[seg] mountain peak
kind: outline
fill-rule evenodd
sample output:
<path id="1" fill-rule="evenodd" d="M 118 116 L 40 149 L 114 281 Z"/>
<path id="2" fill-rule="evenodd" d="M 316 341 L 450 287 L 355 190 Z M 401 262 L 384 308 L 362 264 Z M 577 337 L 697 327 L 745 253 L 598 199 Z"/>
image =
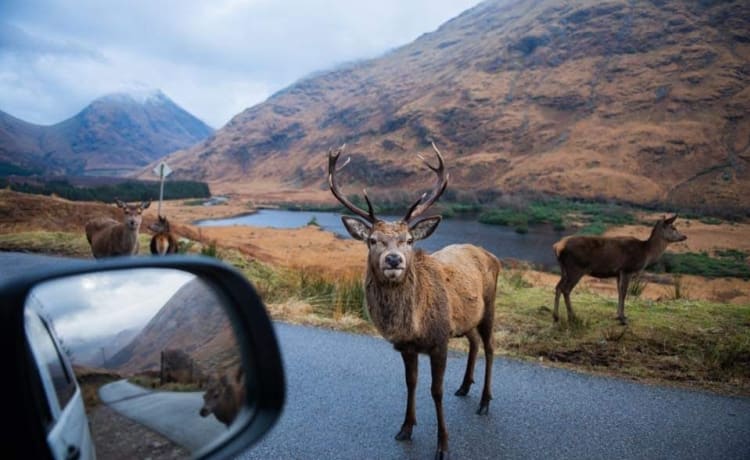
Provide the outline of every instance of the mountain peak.
<path id="1" fill-rule="evenodd" d="M 134 102 L 141 105 L 158 102 L 158 103 L 171 102 L 171 101 L 160 89 L 150 88 L 139 88 L 137 89 L 124 90 L 106 94 L 96 99 L 94 102 L 108 102 L 123 103 Z"/>

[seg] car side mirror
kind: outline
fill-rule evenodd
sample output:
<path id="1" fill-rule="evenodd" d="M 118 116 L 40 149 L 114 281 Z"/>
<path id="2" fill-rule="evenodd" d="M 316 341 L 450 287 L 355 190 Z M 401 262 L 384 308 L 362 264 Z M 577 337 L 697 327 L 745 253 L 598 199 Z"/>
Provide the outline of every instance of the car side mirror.
<path id="1" fill-rule="evenodd" d="M 119 423 L 136 424 L 143 446 L 134 445 L 134 457 L 161 456 L 150 448 L 168 448 L 196 458 L 224 458 L 238 454 L 262 437 L 279 418 L 285 399 L 284 375 L 277 339 L 265 308 L 251 284 L 234 268 L 209 258 L 176 256 L 167 258 L 125 258 L 93 262 L 67 261 L 60 267 L 38 271 L 35 275 L 9 281 L 0 286 L 3 297 L 12 300 L 4 309 L 21 349 L 14 352 L 17 367 L 27 369 L 15 384 L 17 409 L 26 414 L 23 424 L 35 445 L 46 446 L 53 458 L 64 458 L 74 454 L 80 458 L 93 457 L 92 433 L 117 432 Z M 91 417 L 99 409 L 113 414 L 107 417 Z M 165 442 L 147 442 L 152 434 Z M 99 458 L 108 458 L 100 447 L 96 453 Z"/>

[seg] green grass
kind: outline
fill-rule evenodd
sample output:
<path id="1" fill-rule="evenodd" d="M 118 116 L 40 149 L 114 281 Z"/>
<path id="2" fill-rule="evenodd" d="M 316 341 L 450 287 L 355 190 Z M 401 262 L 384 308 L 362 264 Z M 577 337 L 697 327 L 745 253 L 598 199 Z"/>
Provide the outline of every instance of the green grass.
<path id="1" fill-rule="evenodd" d="M 592 202 L 582 202 L 557 198 L 531 200 L 527 202 L 523 201 L 499 208 L 487 209 L 479 215 L 479 221 L 487 224 L 513 227 L 522 234 L 529 226 L 545 224 L 552 225 L 555 230 L 562 231 L 575 225 L 583 223 L 583 227 L 577 232 L 583 234 L 602 234 L 609 226 L 631 224 L 636 222 L 632 209 L 621 205 Z"/>
<path id="2" fill-rule="evenodd" d="M 567 325 L 564 303 L 561 298 L 561 324 L 553 325 L 551 312 L 554 299 L 554 289 L 524 286 L 516 281 L 517 275 L 505 272 L 500 280 L 495 327 L 497 348 L 503 354 L 539 361 L 551 361 L 565 366 L 640 379 L 683 384 L 741 394 L 750 395 L 750 305 L 733 305 L 684 299 L 656 301 L 628 297 L 625 310 L 630 322 L 626 328 L 615 321 L 617 299 L 593 293 L 579 287 L 571 295 L 574 310 L 581 322 Z"/>
<path id="3" fill-rule="evenodd" d="M 717 251 L 715 258 L 705 252 L 697 253 L 665 253 L 657 263 L 649 269 L 654 271 L 681 274 L 688 274 L 709 277 L 732 277 L 746 279 L 750 279 L 750 267 L 746 261 L 747 256 L 744 252 L 735 250 Z"/>

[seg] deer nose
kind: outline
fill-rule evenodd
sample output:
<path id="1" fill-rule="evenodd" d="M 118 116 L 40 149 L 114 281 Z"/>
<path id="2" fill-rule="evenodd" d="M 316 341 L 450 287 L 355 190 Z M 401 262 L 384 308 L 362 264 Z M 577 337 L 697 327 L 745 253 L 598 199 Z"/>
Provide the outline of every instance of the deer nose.
<path id="1" fill-rule="evenodd" d="M 396 268 L 400 266 L 402 261 L 402 259 L 400 255 L 393 253 L 391 253 L 386 255 L 385 260 L 386 264 L 391 268 Z"/>

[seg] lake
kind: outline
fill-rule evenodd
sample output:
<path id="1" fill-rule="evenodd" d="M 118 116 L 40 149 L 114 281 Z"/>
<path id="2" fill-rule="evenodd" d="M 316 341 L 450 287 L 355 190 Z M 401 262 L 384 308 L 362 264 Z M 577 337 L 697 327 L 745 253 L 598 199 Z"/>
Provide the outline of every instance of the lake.
<path id="1" fill-rule="evenodd" d="M 459 243 L 470 243 L 483 247 L 501 259 L 509 258 L 527 261 L 546 268 L 558 266 L 551 246 L 565 235 L 547 226 L 529 227 L 528 233 L 520 234 L 508 227 L 483 224 L 475 220 L 460 218 L 443 219 L 435 232 L 428 239 L 417 242 L 417 246 L 431 252 L 450 244 Z M 321 228 L 346 238 L 351 238 L 341 222 L 341 214 L 332 212 L 273 210 L 261 210 L 255 214 L 222 219 L 203 220 L 196 223 L 200 227 L 241 225 L 276 228 L 294 228 L 305 227 L 314 217 Z M 384 220 L 396 220 L 402 216 L 380 216 Z"/>

